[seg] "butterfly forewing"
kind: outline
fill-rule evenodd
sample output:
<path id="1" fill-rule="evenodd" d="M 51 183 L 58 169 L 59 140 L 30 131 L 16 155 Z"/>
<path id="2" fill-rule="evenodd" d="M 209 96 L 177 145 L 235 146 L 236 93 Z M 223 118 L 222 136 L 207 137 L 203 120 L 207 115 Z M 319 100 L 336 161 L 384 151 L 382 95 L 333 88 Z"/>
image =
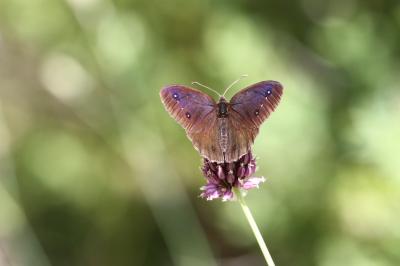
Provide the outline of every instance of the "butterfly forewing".
<path id="1" fill-rule="evenodd" d="M 223 155 L 218 143 L 215 142 L 218 135 L 217 126 L 216 103 L 210 96 L 200 91 L 180 85 L 170 85 L 161 90 L 160 95 L 166 109 L 175 120 L 183 127 L 194 146 L 200 153 L 204 157 L 211 159 L 215 161 Z"/>
<path id="2" fill-rule="evenodd" d="M 246 88 L 234 95 L 230 101 L 231 110 L 239 115 L 243 118 L 242 123 L 249 127 L 259 127 L 264 120 L 273 112 L 279 103 L 283 90 L 282 86 L 279 82 L 273 81 L 263 81 L 252 85 Z"/>
<path id="3" fill-rule="evenodd" d="M 172 85 L 168 86 L 161 90 L 160 95 L 163 103 L 167 110 L 170 114 L 186 131 L 190 131 L 193 126 L 194 126 L 207 116 L 211 115 L 211 114 L 215 107 L 215 101 L 211 97 L 206 94 L 194 89 L 179 85 Z"/>

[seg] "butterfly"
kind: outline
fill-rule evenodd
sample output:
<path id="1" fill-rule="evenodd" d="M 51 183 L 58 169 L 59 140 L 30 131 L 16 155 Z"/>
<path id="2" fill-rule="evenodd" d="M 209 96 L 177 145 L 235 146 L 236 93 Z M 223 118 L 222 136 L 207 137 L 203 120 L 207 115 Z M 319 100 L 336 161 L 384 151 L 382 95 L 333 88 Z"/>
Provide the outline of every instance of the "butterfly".
<path id="1" fill-rule="evenodd" d="M 170 85 L 163 88 L 160 92 L 161 99 L 166 109 L 169 113 L 185 130 L 195 149 L 199 151 L 200 155 L 213 162 L 221 163 L 237 161 L 242 156 L 250 152 L 252 144 L 259 131 L 259 127 L 269 116 L 275 109 L 279 103 L 283 92 L 283 87 L 278 81 L 262 81 L 249 86 L 235 94 L 228 102 L 224 97 L 227 90 L 234 84 L 240 80 L 240 79 L 231 84 L 217 102 L 212 97 L 201 91 L 182 85 Z M 194 82 L 215 92 L 217 92 L 197 82 Z"/>

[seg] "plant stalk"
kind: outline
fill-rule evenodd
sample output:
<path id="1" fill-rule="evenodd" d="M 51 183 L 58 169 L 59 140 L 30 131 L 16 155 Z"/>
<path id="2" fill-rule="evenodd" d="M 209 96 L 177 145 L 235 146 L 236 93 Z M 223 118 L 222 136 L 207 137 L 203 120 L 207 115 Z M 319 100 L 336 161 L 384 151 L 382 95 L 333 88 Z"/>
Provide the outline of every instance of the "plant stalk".
<path id="1" fill-rule="evenodd" d="M 274 263 L 270 253 L 269 252 L 264 240 L 258 227 L 249 208 L 246 203 L 240 190 L 239 189 L 235 189 L 234 191 L 243 211 L 248 222 L 252 230 L 260 248 L 263 254 L 265 259 L 268 266 L 275 266 L 275 263 Z"/>

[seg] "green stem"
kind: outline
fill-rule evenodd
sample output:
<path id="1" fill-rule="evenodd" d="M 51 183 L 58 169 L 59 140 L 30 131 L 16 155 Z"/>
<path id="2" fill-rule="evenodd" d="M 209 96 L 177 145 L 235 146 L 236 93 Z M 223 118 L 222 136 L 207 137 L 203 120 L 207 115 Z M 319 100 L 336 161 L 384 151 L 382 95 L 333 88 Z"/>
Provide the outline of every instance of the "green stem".
<path id="1" fill-rule="evenodd" d="M 263 254 L 265 259 L 268 266 L 275 266 L 275 265 L 266 245 L 264 240 L 258 227 L 253 217 L 251 212 L 244 199 L 240 190 L 239 189 L 235 189 L 235 194 L 247 219 L 250 226 L 252 230 L 260 248 Z"/>

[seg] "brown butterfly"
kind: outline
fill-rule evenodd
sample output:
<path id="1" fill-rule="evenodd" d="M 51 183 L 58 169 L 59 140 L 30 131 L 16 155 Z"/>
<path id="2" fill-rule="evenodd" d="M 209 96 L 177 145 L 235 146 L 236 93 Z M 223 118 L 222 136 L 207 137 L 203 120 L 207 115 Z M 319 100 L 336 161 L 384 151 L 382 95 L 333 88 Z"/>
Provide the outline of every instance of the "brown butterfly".
<path id="1" fill-rule="evenodd" d="M 181 85 L 172 85 L 164 87 L 159 94 L 166 109 L 169 113 L 186 131 L 187 135 L 201 155 L 211 161 L 220 163 L 236 161 L 242 156 L 250 151 L 252 145 L 262 123 L 278 105 L 283 91 L 283 87 L 279 82 L 273 81 L 262 81 L 252 85 L 240 91 L 233 96 L 229 102 L 223 97 L 229 88 L 241 79 L 232 83 L 220 97 L 218 103 L 208 95 L 198 90 Z M 217 92 L 199 83 L 194 82 L 217 93 Z"/>

